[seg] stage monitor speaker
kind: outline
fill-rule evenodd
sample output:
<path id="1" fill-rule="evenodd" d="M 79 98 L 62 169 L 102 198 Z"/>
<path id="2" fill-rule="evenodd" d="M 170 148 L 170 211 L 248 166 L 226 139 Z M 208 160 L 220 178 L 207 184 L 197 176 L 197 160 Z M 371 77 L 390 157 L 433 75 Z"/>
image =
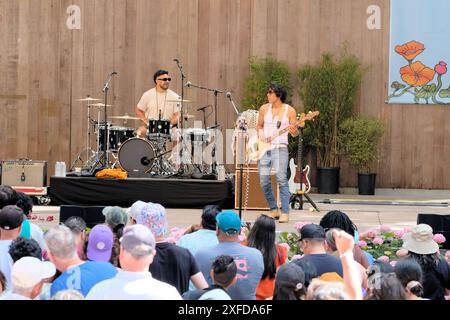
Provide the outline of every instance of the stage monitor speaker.
<path id="1" fill-rule="evenodd" d="M 1 163 L 1 184 L 16 187 L 43 187 L 47 186 L 47 161 L 21 160 L 8 160 Z"/>
<path id="2" fill-rule="evenodd" d="M 243 196 L 242 205 L 245 210 L 245 201 L 247 177 L 249 174 L 248 185 L 248 196 L 247 209 L 252 210 L 268 210 L 270 209 L 266 200 L 260 184 L 259 172 L 256 170 L 249 170 L 245 169 L 243 172 Z M 235 173 L 235 209 L 239 209 L 240 176 L 240 172 L 237 170 Z M 279 195 L 279 190 L 275 175 L 271 175 L 272 188 L 274 191 L 278 204 L 280 204 Z"/>
<path id="3" fill-rule="evenodd" d="M 105 217 L 101 211 L 106 207 L 102 206 L 85 206 L 65 205 L 60 206 L 60 222 L 63 223 L 69 218 L 73 216 L 81 217 L 85 221 L 88 228 L 93 228 L 95 225 L 105 223 Z"/>
<path id="4" fill-rule="evenodd" d="M 445 249 L 450 249 L 450 215 L 430 214 L 423 213 L 419 213 L 417 217 L 417 224 L 426 224 L 430 226 L 433 230 L 434 234 L 438 233 L 443 234 L 447 241 L 441 246 Z"/>

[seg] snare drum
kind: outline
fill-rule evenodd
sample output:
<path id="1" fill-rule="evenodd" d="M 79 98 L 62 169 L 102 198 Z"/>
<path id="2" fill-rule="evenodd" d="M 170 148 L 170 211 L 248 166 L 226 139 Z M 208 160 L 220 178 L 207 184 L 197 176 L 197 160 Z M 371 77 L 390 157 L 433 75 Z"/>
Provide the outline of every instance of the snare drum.
<path id="1" fill-rule="evenodd" d="M 156 153 L 154 148 L 148 140 L 140 138 L 131 138 L 124 142 L 121 146 L 118 153 L 118 158 L 120 166 L 132 176 L 135 175 L 139 176 L 144 174 L 148 172 L 153 166 L 155 159 Z"/>
<path id="2" fill-rule="evenodd" d="M 118 126 L 111 126 L 111 124 L 108 124 L 109 128 L 109 150 L 117 152 L 123 143 L 129 139 L 135 137 L 135 128 L 130 128 Z M 104 123 L 99 126 L 99 147 L 101 151 L 105 151 L 104 140 L 105 134 L 106 132 Z"/>
<path id="3" fill-rule="evenodd" d="M 148 139 L 152 140 L 156 138 L 162 138 L 170 140 L 171 136 L 170 132 L 171 124 L 170 126 L 170 121 L 166 120 L 151 119 L 149 120 L 148 131 Z"/>

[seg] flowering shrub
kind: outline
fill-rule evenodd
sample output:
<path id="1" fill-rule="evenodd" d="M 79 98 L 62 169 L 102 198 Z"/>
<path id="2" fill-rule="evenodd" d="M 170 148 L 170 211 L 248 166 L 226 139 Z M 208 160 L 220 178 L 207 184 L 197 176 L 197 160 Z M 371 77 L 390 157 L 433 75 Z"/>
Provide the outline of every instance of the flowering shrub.
<path id="1" fill-rule="evenodd" d="M 405 228 L 398 230 L 394 230 L 389 226 L 382 226 L 372 229 L 360 234 L 357 244 L 361 249 L 369 253 L 377 260 L 384 262 L 391 262 L 405 256 L 408 252 L 402 248 L 403 242 L 402 237 L 407 233 L 411 231 L 411 228 Z M 296 222 L 293 227 L 298 231 L 293 233 L 285 232 L 280 233 L 278 239 L 279 243 L 285 243 L 288 247 L 288 256 L 290 260 L 296 259 L 300 258 L 303 253 L 299 247 L 298 243 L 299 237 L 299 232 L 302 227 L 307 224 L 311 224 L 311 222 Z M 442 234 L 435 234 L 432 239 L 441 247 L 444 242 L 445 244 L 446 239 Z M 447 251 L 444 257 L 450 264 L 450 251 Z"/>

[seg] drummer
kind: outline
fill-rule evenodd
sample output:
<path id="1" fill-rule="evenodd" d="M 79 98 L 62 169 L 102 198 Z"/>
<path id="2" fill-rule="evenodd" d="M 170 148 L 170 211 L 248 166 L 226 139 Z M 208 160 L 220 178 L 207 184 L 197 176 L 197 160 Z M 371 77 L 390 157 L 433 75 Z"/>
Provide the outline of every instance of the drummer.
<path id="1" fill-rule="evenodd" d="M 158 119 L 170 121 L 171 127 L 175 127 L 178 125 L 179 117 L 179 104 L 174 102 L 168 102 L 181 99 L 180 96 L 168 88 L 172 79 L 169 76 L 169 72 L 164 70 L 158 70 L 153 77 L 154 82 L 156 86 L 143 94 L 135 110 L 136 114 L 142 121 L 145 124 L 137 129 L 137 136 L 143 138 L 147 137 L 147 132 L 150 119 Z M 174 134 L 176 129 L 172 128 L 172 134 Z"/>

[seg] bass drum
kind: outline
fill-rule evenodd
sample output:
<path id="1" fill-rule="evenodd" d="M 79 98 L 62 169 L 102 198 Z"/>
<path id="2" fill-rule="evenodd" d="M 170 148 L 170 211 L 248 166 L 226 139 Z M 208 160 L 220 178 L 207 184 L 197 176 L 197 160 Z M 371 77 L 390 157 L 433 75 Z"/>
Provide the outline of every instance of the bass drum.
<path id="1" fill-rule="evenodd" d="M 120 166 L 131 176 L 140 176 L 144 175 L 149 172 L 152 167 L 155 160 L 156 153 L 154 148 L 148 140 L 140 138 L 131 138 L 124 142 L 121 146 L 118 152 L 118 158 Z"/>

